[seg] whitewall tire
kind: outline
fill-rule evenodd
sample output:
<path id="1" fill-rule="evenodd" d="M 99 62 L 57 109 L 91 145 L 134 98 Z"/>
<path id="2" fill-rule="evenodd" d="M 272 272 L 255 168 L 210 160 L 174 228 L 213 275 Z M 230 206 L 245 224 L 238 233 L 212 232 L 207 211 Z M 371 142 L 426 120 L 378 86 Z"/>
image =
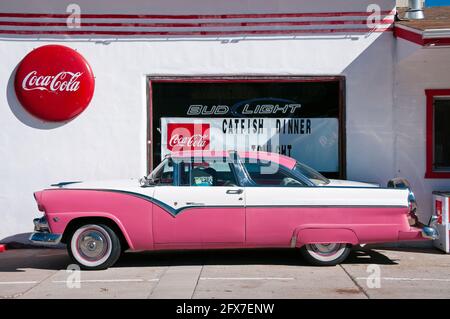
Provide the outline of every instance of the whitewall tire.
<path id="1" fill-rule="evenodd" d="M 87 224 L 80 226 L 76 229 L 74 231 L 67 246 L 70 257 L 83 269 L 90 270 L 96 270 L 105 269 L 113 265 L 118 259 L 121 253 L 121 248 L 120 241 L 116 233 L 108 226 L 101 224 Z"/>
<path id="2" fill-rule="evenodd" d="M 333 266 L 338 264 L 344 261 L 348 257 L 350 250 L 350 245 L 341 243 L 321 243 L 319 244 L 307 244 L 302 247 L 301 251 L 306 260 L 310 263 L 314 265 L 325 266 Z"/>

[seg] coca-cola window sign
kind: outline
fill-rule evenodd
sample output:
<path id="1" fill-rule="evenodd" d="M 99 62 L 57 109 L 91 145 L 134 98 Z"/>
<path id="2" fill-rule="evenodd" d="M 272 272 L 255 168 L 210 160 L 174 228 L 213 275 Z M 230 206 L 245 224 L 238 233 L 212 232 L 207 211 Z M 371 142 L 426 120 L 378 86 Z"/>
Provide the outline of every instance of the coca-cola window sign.
<path id="1" fill-rule="evenodd" d="M 166 144 L 167 151 L 172 152 L 193 151 L 192 150 L 196 151 L 209 150 L 210 136 L 210 132 L 211 128 L 209 123 L 203 123 L 200 121 L 189 121 L 189 123 L 183 123 L 183 120 L 177 121 L 174 119 L 161 119 L 167 124 L 166 141 L 165 146 Z M 166 153 L 165 149 L 162 153 Z"/>
<path id="2" fill-rule="evenodd" d="M 21 104 L 29 113 L 38 118 L 45 121 L 58 122 L 71 120 L 85 110 L 93 97 L 95 81 L 93 73 L 89 64 L 83 56 L 75 50 L 65 46 L 59 45 L 46 45 L 35 49 L 26 55 L 20 63 L 17 69 L 15 77 L 15 91 L 18 99 Z"/>

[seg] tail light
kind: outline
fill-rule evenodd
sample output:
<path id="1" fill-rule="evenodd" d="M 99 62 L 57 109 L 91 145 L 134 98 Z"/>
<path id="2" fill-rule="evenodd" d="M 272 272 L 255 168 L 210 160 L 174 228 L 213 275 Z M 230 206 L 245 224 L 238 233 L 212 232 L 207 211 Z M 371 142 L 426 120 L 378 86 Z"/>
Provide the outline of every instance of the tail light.
<path id="1" fill-rule="evenodd" d="M 388 181 L 387 186 L 389 188 L 395 188 L 406 189 L 409 191 L 408 198 L 409 213 L 408 214 L 408 222 L 410 226 L 419 226 L 420 224 L 419 220 L 416 214 L 417 208 L 417 204 L 415 196 L 411 189 L 411 187 L 409 181 L 404 178 L 398 177 L 392 179 Z"/>

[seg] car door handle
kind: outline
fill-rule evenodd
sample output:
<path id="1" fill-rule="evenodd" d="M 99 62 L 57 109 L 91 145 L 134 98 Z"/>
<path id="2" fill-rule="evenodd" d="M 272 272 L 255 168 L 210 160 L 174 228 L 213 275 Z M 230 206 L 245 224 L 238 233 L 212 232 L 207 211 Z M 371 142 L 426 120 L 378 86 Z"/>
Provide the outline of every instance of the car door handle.
<path id="1" fill-rule="evenodd" d="M 226 194 L 241 194 L 243 193 L 243 189 L 236 189 L 238 190 L 233 189 L 232 190 L 228 190 L 227 189 Z"/>

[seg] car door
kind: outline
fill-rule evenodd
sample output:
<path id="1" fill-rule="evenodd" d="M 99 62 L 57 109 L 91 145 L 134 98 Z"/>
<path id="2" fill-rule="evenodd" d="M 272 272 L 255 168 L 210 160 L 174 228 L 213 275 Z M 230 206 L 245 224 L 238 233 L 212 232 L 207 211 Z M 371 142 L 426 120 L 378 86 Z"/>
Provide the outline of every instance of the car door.
<path id="1" fill-rule="evenodd" d="M 272 163 L 262 163 L 258 161 L 253 163 L 244 163 L 244 166 L 253 185 L 245 187 L 246 197 L 246 243 L 248 246 L 263 247 L 289 247 L 294 229 L 303 223 L 308 214 L 299 204 L 304 196 L 308 196 L 304 191 L 310 189 L 305 184 L 294 175 L 290 173 L 288 169 L 280 165 L 272 165 Z"/>
<path id="2" fill-rule="evenodd" d="M 153 230 L 155 247 L 205 247 L 209 246 L 226 247 L 239 247 L 245 243 L 245 198 L 244 187 L 238 187 L 232 164 L 221 159 L 196 160 L 190 159 L 174 161 L 174 166 L 176 185 L 172 186 L 166 185 L 156 186 L 154 193 L 156 204 L 153 209 Z"/>

